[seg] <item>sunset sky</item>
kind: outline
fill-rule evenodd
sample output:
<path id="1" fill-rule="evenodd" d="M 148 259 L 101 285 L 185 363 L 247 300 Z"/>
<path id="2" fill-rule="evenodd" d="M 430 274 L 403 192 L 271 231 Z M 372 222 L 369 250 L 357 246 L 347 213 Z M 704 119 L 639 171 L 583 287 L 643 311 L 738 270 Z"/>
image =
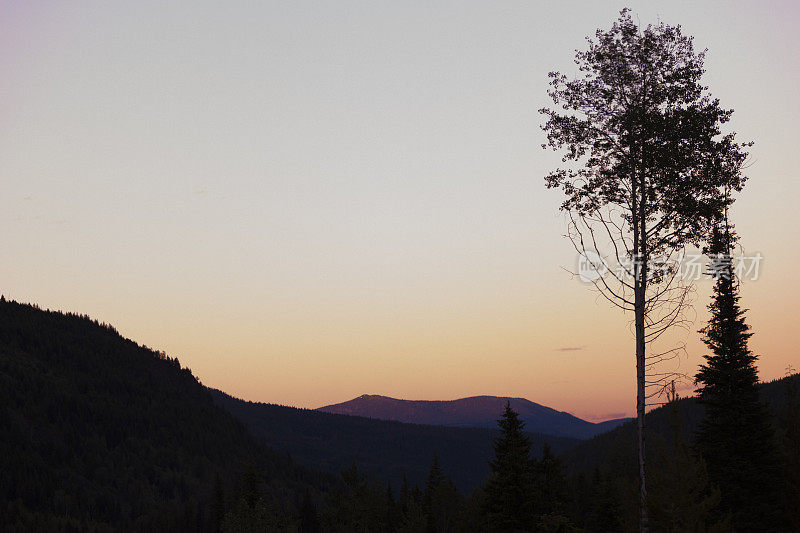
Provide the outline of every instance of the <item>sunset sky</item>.
<path id="1" fill-rule="evenodd" d="M 108 2 L 0 2 L 0 294 L 47 308 L 84 313 L 116 326 L 122 335 L 180 358 L 205 384 L 249 400 L 316 408 L 367 393 L 413 399 L 449 399 L 482 394 L 522 397 L 594 420 L 634 413 L 634 352 L 629 320 L 564 271 L 577 263 L 558 208 L 562 193 L 544 188 L 544 176 L 561 162 L 558 155 L 543 150 L 538 109 L 547 105 L 548 70 L 573 71 L 573 54 L 597 28 L 608 28 L 625 4 L 613 2 Z M 796 316 L 800 286 L 798 132 L 800 117 L 799 5 L 787 2 L 628 2 L 642 23 L 680 24 L 699 49 L 708 48 L 706 84 L 724 106 L 736 109 L 731 124 L 741 140 L 754 140 L 746 187 L 732 212 L 746 252 L 763 254 L 760 279 L 742 283 L 762 380 L 782 377 L 788 364 L 800 369 Z M 683 335 L 689 348 L 680 370 L 693 375 L 704 350 L 696 332 L 704 323 L 711 281 L 697 283 L 695 324 Z"/>

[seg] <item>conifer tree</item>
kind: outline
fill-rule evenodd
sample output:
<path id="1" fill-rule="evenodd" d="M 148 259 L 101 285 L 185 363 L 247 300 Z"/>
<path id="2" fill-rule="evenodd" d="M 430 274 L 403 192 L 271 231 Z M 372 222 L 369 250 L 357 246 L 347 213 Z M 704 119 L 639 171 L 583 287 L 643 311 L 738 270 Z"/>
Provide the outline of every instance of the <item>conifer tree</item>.
<path id="1" fill-rule="evenodd" d="M 426 507 L 430 507 L 430 502 L 440 485 L 445 482 L 446 476 L 439 463 L 438 454 L 434 453 L 432 462 L 428 477 L 426 481 L 424 497 Z"/>
<path id="2" fill-rule="evenodd" d="M 540 530 L 552 531 L 550 530 L 569 531 L 573 526 L 566 517 L 567 481 L 563 471 L 561 460 L 553 452 L 546 442 L 543 446 L 542 458 L 538 460 L 533 459 L 532 462 L 535 474 L 534 510 Z"/>
<path id="3" fill-rule="evenodd" d="M 405 513 L 408 509 L 411 496 L 411 491 L 407 477 L 404 471 L 399 496 L 399 501 L 400 509 L 401 513 Z"/>
<path id="4" fill-rule="evenodd" d="M 426 483 L 423 498 L 423 504 L 426 516 L 427 526 L 427 532 L 432 533 L 436 532 L 437 504 L 437 494 L 441 485 L 445 482 L 446 477 L 439 464 L 438 455 L 434 452 L 433 460 Z"/>
<path id="5" fill-rule="evenodd" d="M 509 532 L 532 530 L 534 521 L 533 510 L 534 474 L 530 457 L 531 445 L 530 439 L 523 433 L 524 423 L 507 402 L 502 418 L 498 422 L 501 433 L 494 443 L 495 457 L 490 463 L 491 473 L 486 486 L 487 505 L 491 530 Z"/>
<path id="6" fill-rule="evenodd" d="M 672 443 L 661 450 L 651 477 L 652 483 L 648 498 L 650 523 L 654 530 L 669 533 L 730 531 L 730 523 L 729 516 L 725 516 L 722 520 L 712 521 L 712 510 L 720 501 L 719 490 L 710 486 L 705 462 L 696 456 L 688 446 L 681 430 L 678 399 L 673 383 L 668 405 L 670 409 L 670 424 L 672 431 Z"/>
<path id="7" fill-rule="evenodd" d="M 740 307 L 739 285 L 732 264 L 731 250 L 736 237 L 725 216 L 715 231 L 708 252 L 712 260 L 710 272 L 716 278 L 710 309 L 712 318 L 701 331 L 704 342 L 711 352 L 696 376 L 700 403 L 705 406 L 706 413 L 697 433 L 697 448 L 707 465 L 710 481 L 721 489 L 720 515 L 732 513 L 733 528 L 738 531 L 781 531 L 780 480 L 774 431 L 768 410 L 759 398 L 756 362 L 758 357 L 747 346 L 752 333 L 745 319 L 745 310 Z"/>
<path id="8" fill-rule="evenodd" d="M 387 533 L 395 533 L 399 519 L 399 509 L 394 497 L 394 492 L 390 483 L 387 483 L 386 491 L 385 506 L 386 510 L 385 523 Z"/>
<path id="9" fill-rule="evenodd" d="M 444 472 L 439 463 L 438 455 L 434 454 L 432 465 L 426 483 L 423 499 L 423 505 L 426 516 L 426 528 L 429 533 L 452 531 L 461 509 L 459 497 L 456 487 Z"/>

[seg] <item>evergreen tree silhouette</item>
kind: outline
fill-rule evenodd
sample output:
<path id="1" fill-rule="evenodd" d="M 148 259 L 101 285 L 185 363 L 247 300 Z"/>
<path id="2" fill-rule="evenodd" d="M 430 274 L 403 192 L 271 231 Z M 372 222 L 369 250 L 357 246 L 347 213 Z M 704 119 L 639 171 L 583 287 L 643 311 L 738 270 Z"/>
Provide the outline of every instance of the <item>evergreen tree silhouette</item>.
<path id="1" fill-rule="evenodd" d="M 452 530 L 461 511 L 460 507 L 461 503 L 456 488 L 440 466 L 438 454 L 434 453 L 432 464 L 427 478 L 423 495 L 423 506 L 426 517 L 426 530 L 430 533 L 447 532 Z"/>
<path id="2" fill-rule="evenodd" d="M 446 477 L 439 464 L 438 454 L 434 453 L 433 460 L 425 486 L 423 497 L 423 505 L 426 516 L 428 533 L 435 533 L 436 529 L 437 502 L 436 499 L 439 488 L 444 482 Z"/>
<path id="3" fill-rule="evenodd" d="M 532 460 L 535 478 L 535 487 L 533 506 L 537 521 L 540 530 L 553 531 L 569 531 L 572 525 L 566 515 L 566 505 L 568 497 L 567 481 L 564 474 L 561 460 L 553 453 L 549 444 L 544 443 L 541 460 Z"/>
<path id="4" fill-rule="evenodd" d="M 752 333 L 745 319 L 745 310 L 740 307 L 739 285 L 732 266 L 731 249 L 736 238 L 725 216 L 724 222 L 716 228 L 708 251 L 712 261 L 711 274 L 716 277 L 710 309 L 711 317 L 706 327 L 700 330 L 704 342 L 711 352 L 704 356 L 706 361 L 696 376 L 700 402 L 705 406 L 706 415 L 698 430 L 696 445 L 707 466 L 710 482 L 721 489 L 720 516 L 731 513 L 734 530 L 741 531 L 781 531 L 780 489 L 781 485 L 776 443 L 769 412 L 759 398 L 756 362 L 758 357 L 747 346 Z"/>
<path id="5" fill-rule="evenodd" d="M 653 468 L 651 490 L 648 495 L 650 525 L 657 531 L 668 533 L 699 532 L 718 532 L 731 531 L 729 515 L 716 522 L 711 519 L 712 510 L 720 501 L 720 490 L 710 487 L 705 462 L 695 454 L 687 444 L 681 429 L 678 398 L 673 381 L 668 406 L 670 410 L 670 424 L 672 431 L 672 443 L 661 449 Z"/>
<path id="6" fill-rule="evenodd" d="M 531 531 L 534 523 L 532 495 L 534 491 L 534 472 L 530 457 L 531 443 L 523 431 L 524 423 L 507 402 L 502 418 L 498 422 L 501 434 L 494 442 L 495 458 L 490 461 L 491 473 L 486 485 L 487 509 L 489 516 L 489 525 L 492 531 L 514 532 L 519 531 Z"/>
<path id="7" fill-rule="evenodd" d="M 398 505 L 394 497 L 394 493 L 390 483 L 387 483 L 386 490 L 385 506 L 386 510 L 385 521 L 385 528 L 387 533 L 393 533 L 396 531 L 399 520 L 399 512 Z"/>

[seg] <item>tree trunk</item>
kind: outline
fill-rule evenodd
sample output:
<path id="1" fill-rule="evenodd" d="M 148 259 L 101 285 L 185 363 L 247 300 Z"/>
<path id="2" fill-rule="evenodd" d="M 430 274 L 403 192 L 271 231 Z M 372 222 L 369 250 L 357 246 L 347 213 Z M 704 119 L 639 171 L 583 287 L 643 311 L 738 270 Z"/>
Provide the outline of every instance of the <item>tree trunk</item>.
<path id="1" fill-rule="evenodd" d="M 644 283 L 640 283 L 636 288 L 635 305 L 636 365 L 637 397 L 637 438 L 639 481 L 640 513 L 640 532 L 645 533 L 648 529 L 646 476 L 645 471 L 645 440 L 644 436 L 646 396 L 645 390 L 645 339 L 644 316 Z"/>
<path id="2" fill-rule="evenodd" d="M 633 244 L 634 272 L 634 304 L 636 355 L 637 409 L 637 447 L 638 455 L 640 514 L 640 533 L 646 533 L 648 529 L 647 495 L 645 461 L 645 441 L 646 373 L 645 303 L 646 299 L 648 250 L 647 246 L 646 183 L 643 170 L 637 173 L 634 167 L 632 183 Z"/>

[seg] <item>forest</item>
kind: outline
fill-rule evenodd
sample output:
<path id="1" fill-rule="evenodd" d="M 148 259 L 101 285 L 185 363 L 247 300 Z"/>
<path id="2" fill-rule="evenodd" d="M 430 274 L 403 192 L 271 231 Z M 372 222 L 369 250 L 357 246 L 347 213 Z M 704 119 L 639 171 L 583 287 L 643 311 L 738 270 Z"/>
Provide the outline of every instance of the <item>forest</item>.
<path id="1" fill-rule="evenodd" d="M 342 416 L 295 409 L 288 422 L 272 421 L 286 448 L 268 448 L 268 425 L 251 434 L 245 424 L 215 403 L 212 393 L 175 359 L 121 337 L 112 327 L 85 316 L 49 311 L 3 299 L 0 303 L 0 465 L 0 526 L 9 531 L 50 530 L 281 531 L 636 531 L 635 424 L 631 422 L 582 443 L 551 439 L 563 451 L 557 455 L 544 438 L 528 434 L 512 409 L 498 415 L 498 432 L 479 431 L 472 438 L 485 451 L 465 453 L 452 447 L 470 429 L 414 426 L 411 436 L 423 436 L 435 453 L 409 461 L 414 466 L 415 482 L 401 474 L 399 484 L 391 473 L 401 468 L 403 453 L 379 448 L 387 440 L 374 440 L 375 428 L 387 424 L 393 437 L 410 425 L 347 417 L 337 438 L 325 438 L 327 453 L 309 443 L 302 430 L 327 417 L 330 428 Z M 715 480 L 697 448 L 696 436 L 705 426 L 705 407 L 697 398 L 683 398 L 648 413 L 651 465 L 651 526 L 654 531 L 728 531 L 734 507 L 724 507 L 724 490 L 732 485 Z M 770 477 L 737 489 L 759 513 L 769 513 L 776 532 L 797 528 L 800 479 L 800 375 L 757 386 L 760 397 L 770 409 L 761 411 L 776 463 L 765 463 L 766 456 L 741 458 L 769 472 Z M 487 474 L 476 486 L 453 482 L 456 467 Z M 360 466 L 352 449 L 360 439 L 373 448 Z M 291 446 L 307 449 L 302 457 L 316 469 L 295 461 Z M 382 456 L 394 464 L 379 465 Z M 294 443 L 286 436 L 295 428 Z"/>

